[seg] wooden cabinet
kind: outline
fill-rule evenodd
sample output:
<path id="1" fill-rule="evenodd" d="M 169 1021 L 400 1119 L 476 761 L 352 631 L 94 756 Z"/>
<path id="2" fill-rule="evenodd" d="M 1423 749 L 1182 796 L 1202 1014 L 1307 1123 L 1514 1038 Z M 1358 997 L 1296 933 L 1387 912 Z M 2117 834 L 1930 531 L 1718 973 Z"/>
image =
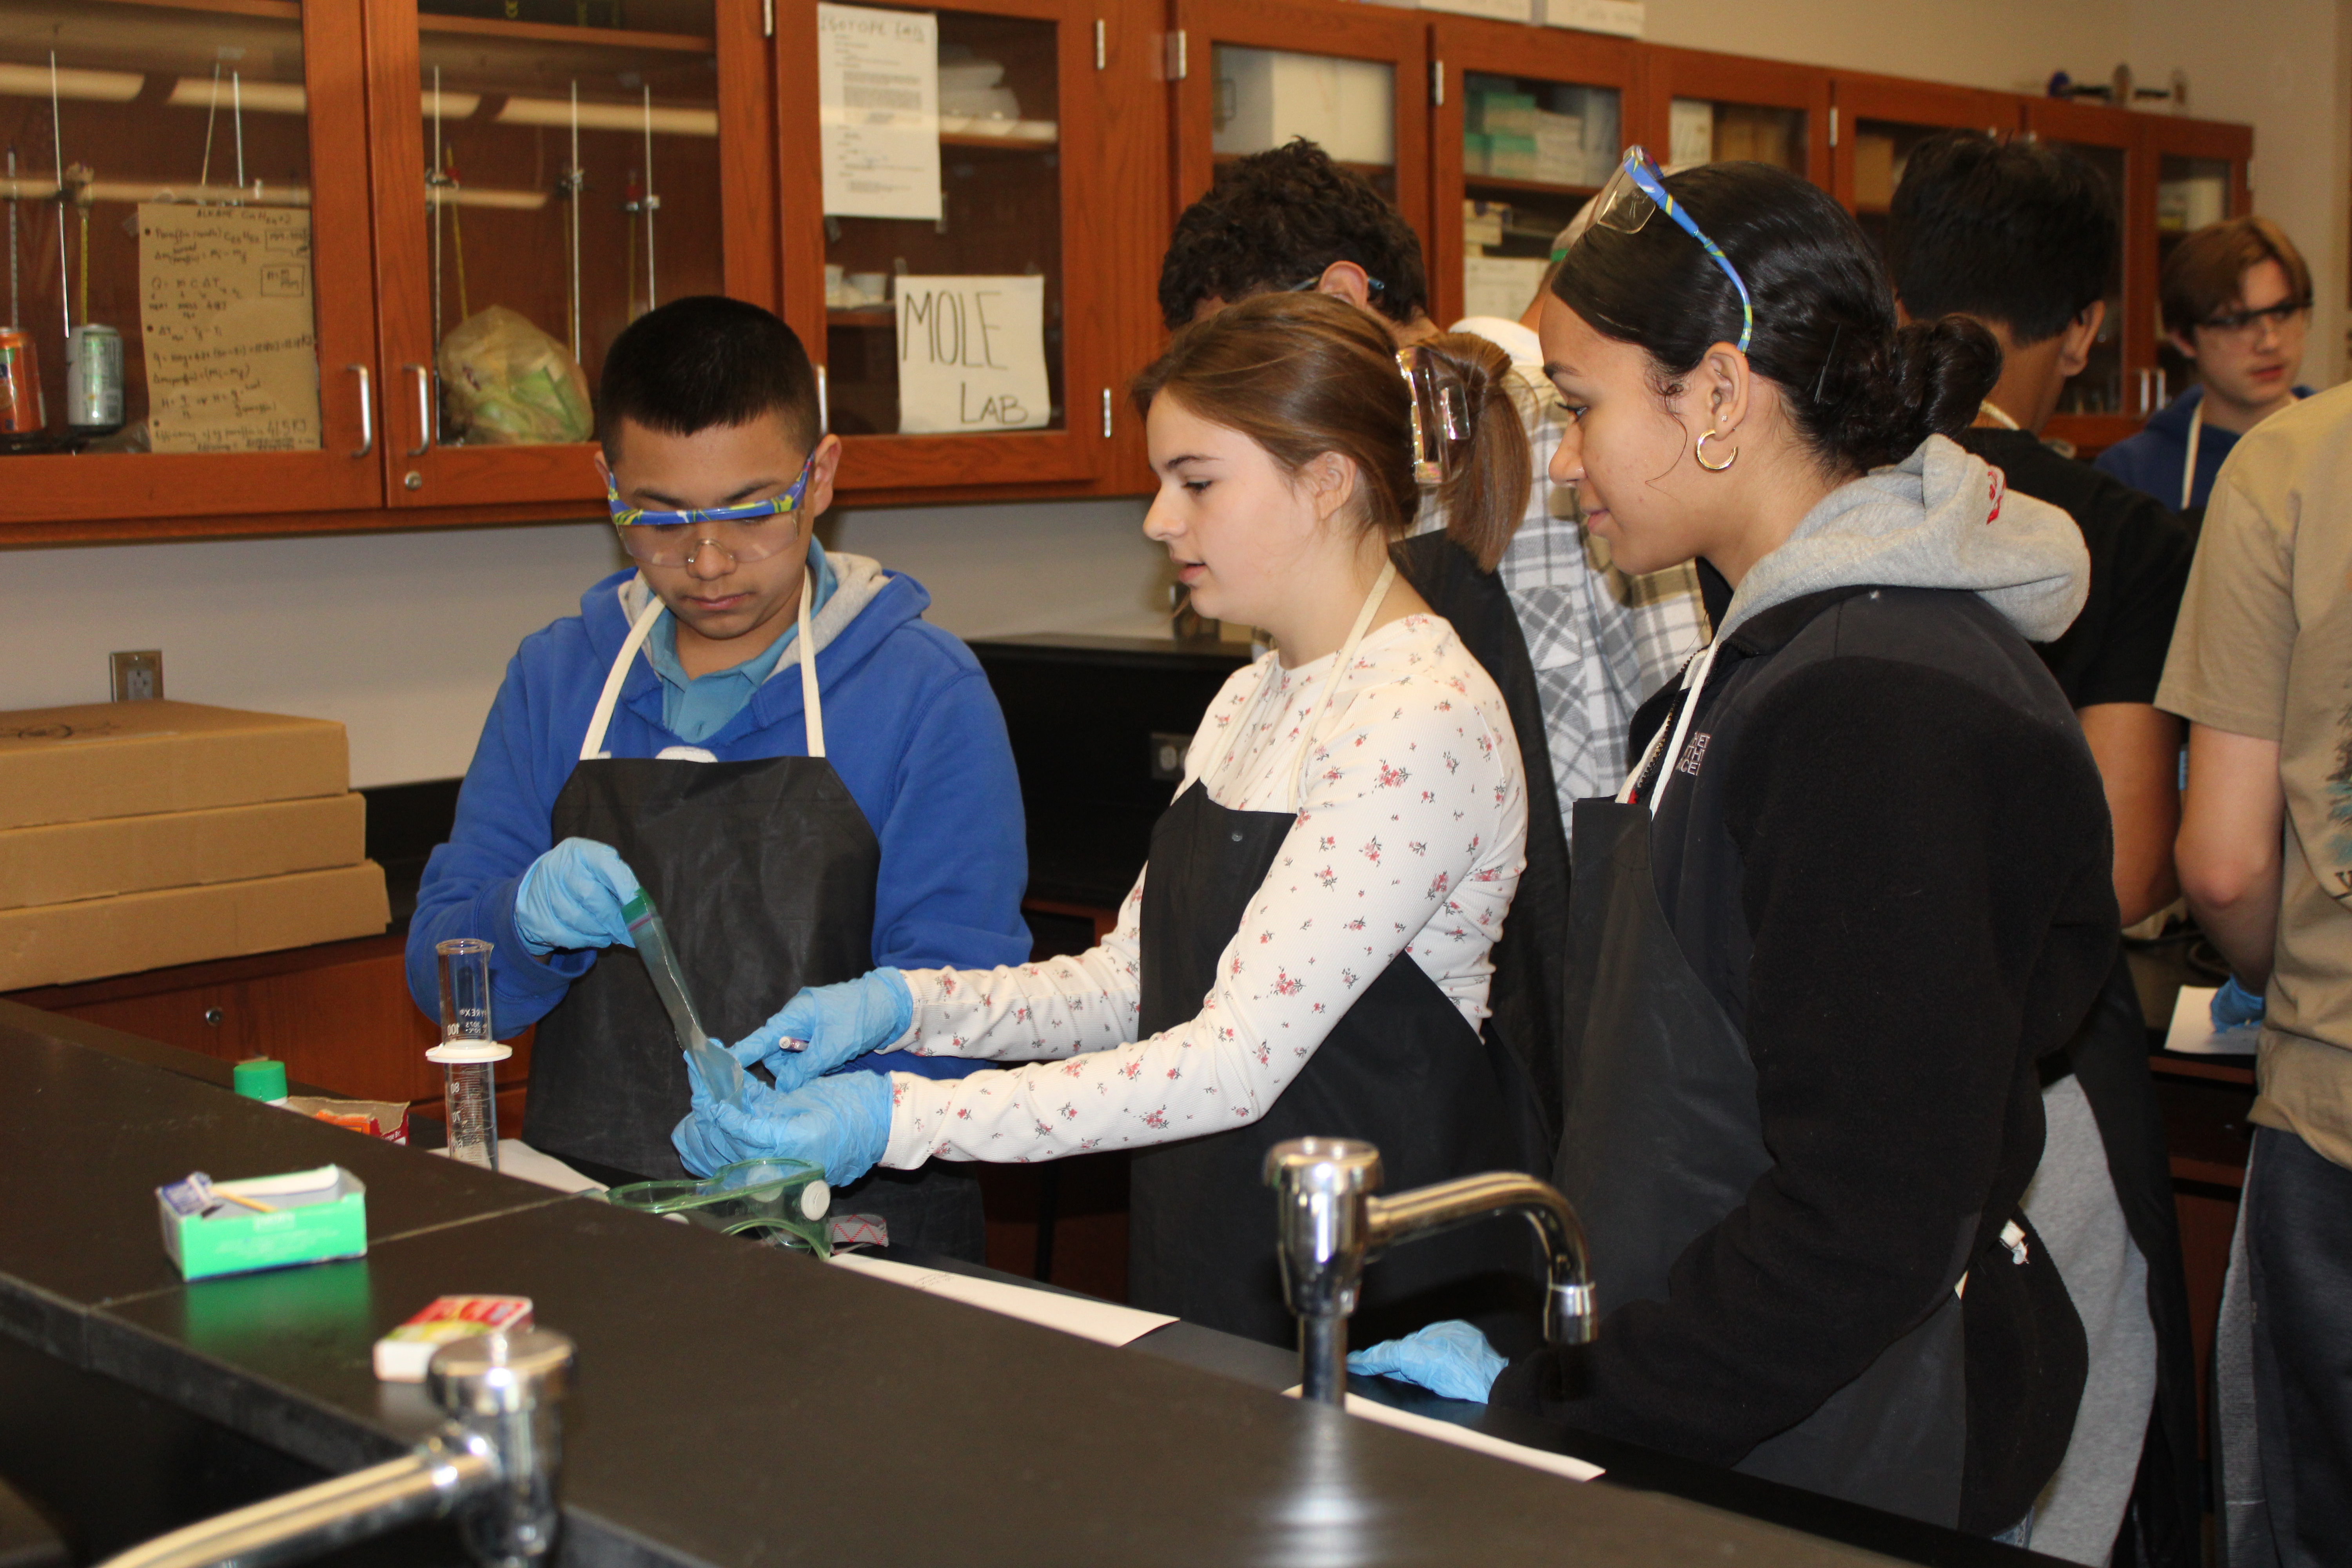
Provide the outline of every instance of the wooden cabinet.
<path id="1" fill-rule="evenodd" d="M 407 990 L 404 963 L 404 938 L 388 935 L 155 971 L 73 985 L 44 987 L 10 994 L 10 1000 L 231 1061 L 262 1055 L 285 1061 L 289 1078 L 348 1098 L 413 1102 L 437 1117 L 443 1089 L 441 1070 L 423 1056 L 438 1040 L 438 1026 L 416 1007 Z M 498 1068 L 503 1128 L 511 1135 L 520 1125 L 522 1089 L 528 1078 L 532 1030 L 510 1039 L 515 1055 Z"/>
<path id="2" fill-rule="evenodd" d="M 1147 349 L 1132 272 L 1116 260 L 1137 229 L 1156 226 L 1155 187 L 1137 153 L 1134 97 L 1153 92 L 1145 30 L 1122 25 L 1114 68 L 1110 28 L 1088 0 L 971 0 L 953 8 L 907 8 L 936 25 L 942 75 L 940 134 L 941 216 L 934 219 L 826 214 L 819 156 L 819 9 L 815 0 L 780 0 L 772 50 L 780 105 L 777 167 L 784 311 L 825 372 L 830 427 L 844 439 L 843 488 L 860 495 L 1019 487 L 1022 493 L 1084 490 L 1109 470 L 1118 426 L 1133 419 L 1120 402 L 1125 380 Z M 902 431 L 899 366 L 904 355 L 895 276 L 1034 276 L 1041 279 L 1048 407 L 1006 411 L 1000 429 Z M 951 334 L 950 358 L 981 329 L 961 318 L 931 321 L 925 353 Z"/>
<path id="3" fill-rule="evenodd" d="M 0 458 L 0 538 L 21 537 L 11 525 L 83 518 L 219 518 L 379 507 L 383 495 L 375 443 L 373 320 L 362 85 L 361 0 L 0 1 L 0 136 L 16 157 L 13 179 L 0 173 L 16 253 L 7 314 L 31 332 L 47 429 Z M 121 395 L 111 420 L 85 420 L 67 408 L 68 322 L 119 331 Z M 267 374 L 237 384 L 210 373 L 205 353 L 222 340 L 283 342 Z M 257 313 L 199 308 L 204 271 L 226 266 Z M 54 116 L 48 79 L 51 58 L 58 68 Z M 275 450 L 215 450 L 232 442 Z"/>
<path id="4" fill-rule="evenodd" d="M 1831 95 L 1829 72 L 1818 68 L 1669 47 L 1645 48 L 1645 115 L 1637 138 L 1661 164 L 1746 159 L 1780 164 L 1825 188 L 1832 186 L 1829 134 Z"/>
<path id="5" fill-rule="evenodd" d="M 1552 240 L 1612 173 L 1630 129 L 1644 122 L 1640 47 L 1631 39 L 1479 20 L 1448 18 L 1431 25 L 1429 45 L 1441 89 L 1432 118 L 1433 245 L 1427 247 L 1433 319 L 1445 323 L 1474 313 L 1517 319 L 1533 298 L 1549 257 Z"/>
<path id="6" fill-rule="evenodd" d="M 18 217 L 19 311 L 35 333 L 51 435 L 0 455 L 0 544 L 550 521 L 593 514 L 602 497 L 578 416 L 492 441 L 496 420 L 460 396 L 448 336 L 496 305 L 594 378 L 610 339 L 649 302 L 717 289 L 779 310 L 824 366 L 829 412 L 847 447 L 839 490 L 857 504 L 1148 492 L 1141 431 L 1123 388 L 1164 341 L 1155 284 L 1171 223 L 1226 161 L 1306 133 L 1375 182 L 1422 237 L 1435 317 L 1502 310 L 1623 144 L 1640 142 L 1663 162 L 1760 157 L 1830 188 L 1874 232 L 1909 146 L 1951 125 L 2022 132 L 2077 147 L 2113 181 L 2126 216 L 2126 252 L 2110 285 L 2109 326 L 2053 429 L 2089 452 L 2127 434 L 2190 370 L 2161 344 L 2154 280 L 2168 246 L 2197 223 L 2248 210 L 2246 128 L 1335 0 L 967 0 L 954 7 L 886 5 L 930 17 L 958 88 L 1018 105 L 998 122 L 943 109 L 940 220 L 826 215 L 820 174 L 816 0 L 632 0 L 628 6 L 488 5 L 472 0 L 0 0 L 0 130 L 21 155 L 1 187 Z M 292 409 L 279 435 L 188 434 L 188 356 L 147 342 L 139 214 L 158 205 L 175 236 L 200 212 L 277 225 L 273 288 L 307 288 L 310 305 L 287 342 L 296 370 L 257 393 Z M 893 275 L 1038 276 L 1050 384 L 1042 425 L 973 434 L 901 430 Z M 66 440 L 65 332 L 81 318 L 123 331 L 126 429 Z M 45 74 L 55 46 L 68 177 L 60 203 Z M 212 426 L 257 415 L 233 389 L 210 404 Z"/>
<path id="7" fill-rule="evenodd" d="M 500 19 L 460 0 L 366 0 L 372 180 L 378 265 L 385 492 L 394 510 L 505 503 L 572 503 L 575 515 L 604 500 L 588 432 L 589 395 L 612 338 L 650 305 L 692 293 L 772 296 L 772 272 L 751 245 L 727 246 L 727 195 L 757 206 L 769 151 L 761 107 L 768 99 L 758 0 L 666 0 L 630 8 L 631 29 Z M 468 391 L 488 364 L 519 374 L 516 395 L 479 401 Z"/>
<path id="8" fill-rule="evenodd" d="M 2149 319 L 2154 308 L 2154 270 L 2135 263 L 2133 189 L 2139 184 L 2143 152 L 2137 114 L 2100 105 L 2053 99 L 2029 99 L 2024 103 L 2024 130 L 2043 140 L 2062 144 L 2089 163 L 2111 184 L 2124 222 L 2124 243 L 2106 288 L 2105 317 L 2084 369 L 2063 384 L 2055 418 L 2043 434 L 2071 441 L 2088 453 L 2129 437 L 2152 410 L 2153 341 L 2134 326 Z"/>
<path id="9" fill-rule="evenodd" d="M 2013 133 L 2021 126 L 2021 100 L 2012 95 L 1888 77 L 1841 72 L 1832 76 L 1831 164 L 1830 189 L 1856 217 L 1874 242 L 1883 247 L 1889 207 L 1912 149 L 1929 137 L 1949 130 L 1974 130 L 1999 135 Z"/>
<path id="10" fill-rule="evenodd" d="M 2145 302 L 2145 318 L 2126 322 L 2127 331 L 2147 333 L 2148 349 L 2142 362 L 2154 380 L 2146 401 L 2153 413 L 2195 380 L 2194 363 L 2170 345 L 2162 328 L 2159 289 L 2163 264 L 2185 236 L 2209 223 L 2244 215 L 2252 209 L 2247 174 L 2253 145 L 2251 127 L 2155 115 L 2139 117 L 2140 154 L 2126 223 L 2127 266 L 2146 273 L 2153 281 Z"/>
<path id="11" fill-rule="evenodd" d="M 1208 193 L 1218 164 L 1305 136 L 1322 143 L 1337 162 L 1363 174 L 1394 204 L 1420 237 L 1424 258 L 1433 255 L 1429 155 L 1433 92 L 1426 23 L 1418 13 L 1362 5 L 1245 0 L 1173 0 L 1170 72 L 1173 79 L 1175 203 L 1177 210 Z"/>

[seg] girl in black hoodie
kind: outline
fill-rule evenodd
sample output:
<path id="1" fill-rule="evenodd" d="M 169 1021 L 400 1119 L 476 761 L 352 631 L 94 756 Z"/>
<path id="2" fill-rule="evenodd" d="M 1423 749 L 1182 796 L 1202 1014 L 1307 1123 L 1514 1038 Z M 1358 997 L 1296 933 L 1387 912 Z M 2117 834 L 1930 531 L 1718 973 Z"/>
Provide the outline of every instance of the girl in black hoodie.
<path id="1" fill-rule="evenodd" d="M 2102 786 L 2070 708 L 2027 643 L 2061 633 L 2082 604 L 2089 568 L 2077 529 L 1939 434 L 1967 426 L 1999 368 L 1990 337 L 1961 318 L 1897 329 L 1887 284 L 1858 228 L 1824 193 L 1763 164 L 1709 164 L 1664 180 L 1636 149 L 1561 265 L 1540 322 L 1548 371 L 1571 417 L 1550 477 L 1577 488 L 1591 528 L 1629 574 L 1696 559 L 1734 590 L 1714 641 L 1637 721 L 1633 770 L 1619 797 L 1575 806 L 1567 1122 L 1556 1179 L 1587 1220 L 1604 1321 L 1593 1344 L 1503 1363 L 1458 1324 L 1364 1352 L 1355 1364 L 1549 1415 L 1567 1424 L 1982 1534 L 2019 1539 L 2067 1447 L 2085 1371 L 2083 1328 L 2020 1202 L 2044 1147 L 2037 1062 L 2065 1044 L 2105 978 L 2116 943 Z"/>

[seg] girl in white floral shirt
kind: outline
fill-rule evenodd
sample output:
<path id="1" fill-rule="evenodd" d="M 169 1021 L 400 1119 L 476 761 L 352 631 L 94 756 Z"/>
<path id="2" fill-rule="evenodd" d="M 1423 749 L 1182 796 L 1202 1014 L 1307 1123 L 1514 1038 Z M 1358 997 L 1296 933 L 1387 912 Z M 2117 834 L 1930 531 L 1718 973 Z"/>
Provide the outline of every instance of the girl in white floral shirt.
<path id="1" fill-rule="evenodd" d="M 1161 489 L 1146 520 L 1203 615 L 1267 628 L 1279 650 L 1234 675 L 1210 707 L 1187 754 L 1185 776 L 1112 936 L 1084 955 L 988 971 L 877 971 L 855 983 L 804 991 L 763 1029 L 730 1048 L 775 1075 L 778 1091 L 754 1083 L 740 1105 L 701 1091 L 676 1140 L 689 1169 L 782 1153 L 822 1162 L 835 1181 L 939 1158 L 1024 1162 L 1097 1150 L 1152 1148 L 1134 1163 L 1130 1300 L 1234 1331 L 1287 1339 L 1260 1165 L 1272 1142 L 1304 1134 L 1367 1137 L 1381 1147 L 1391 1188 L 1530 1159 L 1516 1137 L 1528 1090 L 1508 1053 L 1482 1040 L 1490 962 L 1522 865 L 1526 812 L 1519 748 L 1495 682 L 1388 561 L 1421 500 L 1416 473 L 1445 479 L 1451 533 L 1489 570 L 1517 521 L 1528 460 L 1499 349 L 1465 335 L 1399 354 L 1371 317 L 1324 294 L 1252 299 L 1184 331 L 1136 388 Z M 821 1073 L 871 1048 L 1029 1064 L 957 1079 Z M 1394 1271 L 1392 1297 L 1512 1261 L 1476 1243 L 1414 1248 L 1421 1268 Z"/>

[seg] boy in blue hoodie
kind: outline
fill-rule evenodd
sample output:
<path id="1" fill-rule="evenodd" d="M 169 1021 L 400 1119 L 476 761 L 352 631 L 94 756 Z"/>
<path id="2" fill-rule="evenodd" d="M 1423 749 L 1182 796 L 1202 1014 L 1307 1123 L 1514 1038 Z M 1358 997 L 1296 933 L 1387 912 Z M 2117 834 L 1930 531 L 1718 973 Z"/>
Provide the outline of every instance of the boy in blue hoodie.
<path id="1" fill-rule="evenodd" d="M 675 300 L 632 323 L 607 352 L 597 413 L 612 516 L 634 565 L 591 586 L 579 610 L 525 639 L 509 668 L 461 789 L 452 837 L 427 863 L 406 950 L 412 996 L 437 1011 L 436 942 L 457 936 L 490 939 L 496 1026 L 506 1036 L 536 1022 L 528 1127 L 531 1143 L 603 1178 L 682 1175 L 669 1133 L 690 1106 L 680 1049 L 642 963 L 604 949 L 634 945 L 624 909 L 641 888 L 662 915 L 707 1028 L 722 1039 L 748 1033 L 804 985 L 850 979 L 879 965 L 988 967 L 1025 958 L 1031 942 L 1018 909 L 1027 873 L 1017 780 L 1001 713 L 982 669 L 960 642 L 919 619 L 929 597 L 914 580 L 817 544 L 812 523 L 830 502 L 842 445 L 820 430 L 814 372 L 792 329 L 755 305 L 704 296 Z M 896 1243 L 979 1258 L 983 1227 L 976 1183 L 944 1168 L 873 1174 L 835 1198 L 837 1211 L 880 1215 Z M 925 1058 L 942 1076 L 970 1069 L 958 1058 Z"/>

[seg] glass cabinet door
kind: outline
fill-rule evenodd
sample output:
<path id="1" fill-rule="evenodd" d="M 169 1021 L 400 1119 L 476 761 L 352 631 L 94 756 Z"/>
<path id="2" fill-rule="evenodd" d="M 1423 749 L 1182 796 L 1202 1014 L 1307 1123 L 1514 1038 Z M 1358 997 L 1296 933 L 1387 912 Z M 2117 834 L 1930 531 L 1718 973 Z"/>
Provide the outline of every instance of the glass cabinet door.
<path id="1" fill-rule="evenodd" d="M 1479 21 L 1444 21 L 1432 27 L 1433 50 L 1445 86 L 1434 116 L 1435 205 L 1440 215 L 1459 211 L 1460 226 L 1440 222 L 1432 265 L 1433 314 L 1442 322 L 1476 314 L 1517 321 L 1535 300 L 1559 234 L 1613 172 L 1624 143 L 1636 53 L 1629 41 Z"/>
<path id="2" fill-rule="evenodd" d="M 0 524 L 25 524 L 6 538 L 137 536 L 137 518 L 339 510 L 378 504 L 364 182 L 315 173 L 363 168 L 358 0 L 173 0 L 153 5 L 82 0 L 0 0 L 0 204 L 8 252 L 0 319 Z"/>
<path id="3" fill-rule="evenodd" d="M 1867 237 L 1883 251 L 1891 204 L 1913 151 L 1927 139 L 1951 130 L 1978 131 L 1998 135 L 2015 133 L 2021 121 L 2017 100 L 1999 94 L 1888 78 L 1842 75 L 1833 79 L 1832 191 L 1855 216 Z"/>
<path id="4" fill-rule="evenodd" d="M 2144 114 L 2140 126 L 2146 144 L 2142 164 L 2154 189 L 2138 204 L 2145 214 L 2153 276 L 2160 282 L 2163 268 L 2181 241 L 2199 228 L 2251 211 L 2245 172 L 2252 152 L 2252 132 L 2247 128 Z M 2162 405 L 2195 381 L 2195 363 L 2174 348 L 2162 329 L 2159 302 L 2151 304 L 2154 384 L 2148 396 L 2152 410 Z"/>
<path id="5" fill-rule="evenodd" d="M 1322 145 L 1335 162 L 1361 174 L 1398 207 L 1421 238 L 1425 258 L 1435 256 L 1430 217 L 1427 28 L 1417 15 L 1370 5 L 1316 9 L 1239 0 L 1178 0 L 1170 73 L 1177 77 L 1177 202 L 1179 209 L 1208 193 L 1219 166 L 1303 136 Z"/>
<path id="6" fill-rule="evenodd" d="M 763 68 L 755 53 L 719 47 L 719 0 L 390 0 L 373 25 L 373 75 L 391 89 L 374 103 L 379 244 L 383 254 L 388 465 L 394 504 L 433 506 L 602 498 L 590 451 L 593 389 L 610 342 L 635 317 L 667 299 L 728 290 L 722 190 L 729 174 L 719 106 L 724 76 Z"/>
<path id="7" fill-rule="evenodd" d="M 1127 416 L 1112 393 L 1132 371 L 1097 313 L 1108 281 L 1096 258 L 1118 199 L 1105 187 L 1094 14 L 1073 0 L 988 0 L 956 9 L 792 2 L 776 12 L 786 314 L 823 367 L 829 427 L 845 442 L 841 484 L 849 492 L 1087 480 L 1099 470 L 1113 427 Z"/>
<path id="8" fill-rule="evenodd" d="M 2104 294 L 2105 311 L 2085 368 L 2062 386 L 2056 414 L 2044 437 L 2069 443 L 2085 457 L 2129 435 L 2152 410 L 2153 334 L 2146 327 L 2154 311 L 2153 270 L 2134 258 L 2141 247 L 2136 237 L 2134 188 L 2140 161 L 2136 151 L 2139 114 L 2108 107 L 2053 99 L 2024 100 L 2024 123 L 2029 133 L 2063 147 L 2089 163 L 2111 186 L 2122 226 L 2122 243 Z"/>
<path id="9" fill-rule="evenodd" d="M 1723 161 L 1751 161 L 1776 164 L 1827 188 L 1832 183 L 1826 129 L 1829 113 L 1829 77 L 1811 68 L 1667 48 L 1648 50 L 1648 124 L 1641 139 L 1659 163 L 1672 166 Z"/>

